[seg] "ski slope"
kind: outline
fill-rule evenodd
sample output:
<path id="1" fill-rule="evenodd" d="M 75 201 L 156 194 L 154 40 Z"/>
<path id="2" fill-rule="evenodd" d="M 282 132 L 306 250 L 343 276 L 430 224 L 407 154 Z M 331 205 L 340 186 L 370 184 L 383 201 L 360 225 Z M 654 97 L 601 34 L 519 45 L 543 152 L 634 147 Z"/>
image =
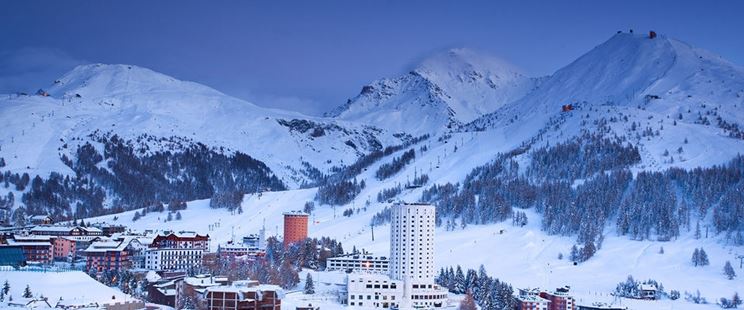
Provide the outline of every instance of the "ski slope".
<path id="1" fill-rule="evenodd" d="M 303 160 L 324 171 L 328 168 L 354 162 L 358 157 L 375 149 L 374 143 L 384 146 L 402 143 L 390 132 L 368 126 L 305 116 L 300 113 L 262 108 L 196 83 L 179 80 L 147 69 L 129 65 L 114 65 L 92 64 L 77 67 L 53 83 L 48 90 L 50 96 L 0 95 L 0 123 L 5 125 L 0 134 L 0 157 L 5 158 L 7 166 L 2 169 L 17 173 L 47 177 L 51 171 L 66 174 L 73 173 L 59 158 L 63 155 L 73 158 L 78 146 L 90 141 L 89 135 L 94 132 L 113 133 L 129 141 L 146 134 L 159 138 L 175 137 L 195 143 L 199 142 L 213 148 L 224 148 L 228 152 L 241 151 L 263 162 L 288 186 L 295 187 L 307 180 L 297 172 Z M 290 121 L 295 119 L 308 121 L 328 127 L 322 136 L 312 136 L 310 132 L 300 132 L 279 124 L 279 120 Z M 151 152 L 173 150 L 171 146 L 145 141 Z M 348 146 L 345 141 L 352 141 L 357 147 Z"/>

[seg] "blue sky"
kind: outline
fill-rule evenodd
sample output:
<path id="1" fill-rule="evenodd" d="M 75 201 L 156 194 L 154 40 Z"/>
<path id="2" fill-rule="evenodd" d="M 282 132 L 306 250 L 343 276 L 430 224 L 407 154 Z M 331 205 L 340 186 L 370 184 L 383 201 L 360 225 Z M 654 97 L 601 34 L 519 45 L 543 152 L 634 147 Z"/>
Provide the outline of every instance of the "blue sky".
<path id="1" fill-rule="evenodd" d="M 503 58 L 533 76 L 550 74 L 612 36 L 617 30 L 656 31 L 712 51 L 740 65 L 744 64 L 744 17 L 744 1 L 362 1 L 202 1 L 4 1 L 0 3 L 0 92 L 31 91 L 44 86 L 77 64 L 94 62 L 135 64 L 182 79 L 199 82 L 260 105 L 296 110 L 310 114 L 318 114 L 341 104 L 358 93 L 363 85 L 378 78 L 395 76 L 410 69 L 425 56 L 451 47 L 468 47 Z"/>

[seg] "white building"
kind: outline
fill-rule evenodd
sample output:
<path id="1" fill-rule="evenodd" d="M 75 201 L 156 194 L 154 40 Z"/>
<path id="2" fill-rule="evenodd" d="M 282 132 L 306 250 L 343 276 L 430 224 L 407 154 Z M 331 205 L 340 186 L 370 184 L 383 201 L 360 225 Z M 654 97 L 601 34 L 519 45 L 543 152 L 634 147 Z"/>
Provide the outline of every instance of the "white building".
<path id="1" fill-rule="evenodd" d="M 327 265 L 326 269 L 330 271 L 338 270 L 355 272 L 360 273 L 370 273 L 389 274 L 389 261 L 387 257 L 380 257 L 369 255 L 355 254 L 353 255 L 348 255 L 337 257 L 327 259 Z"/>
<path id="2" fill-rule="evenodd" d="M 434 283 L 435 269 L 434 255 L 435 209 L 434 205 L 415 203 L 396 203 L 391 210 L 389 276 L 366 274 L 350 274 L 347 278 L 347 301 L 350 306 L 409 309 L 414 308 L 434 308 L 445 307 L 447 303 L 448 291 Z"/>
<path id="3" fill-rule="evenodd" d="M 427 204 L 398 204 L 391 209 L 390 272 L 392 278 L 399 280 L 411 280 L 413 284 L 424 284 L 433 283 L 435 275 L 434 258 L 435 206 Z"/>
<path id="4" fill-rule="evenodd" d="M 200 267 L 202 262 L 203 250 L 195 248 L 188 249 L 180 248 L 150 248 L 145 251 L 145 269 L 158 271 L 173 270 L 187 270 Z"/>
<path id="5" fill-rule="evenodd" d="M 349 306 L 358 307 L 397 308 L 403 298 L 403 281 L 393 280 L 388 275 L 372 274 L 350 274 L 347 279 L 347 302 Z"/>

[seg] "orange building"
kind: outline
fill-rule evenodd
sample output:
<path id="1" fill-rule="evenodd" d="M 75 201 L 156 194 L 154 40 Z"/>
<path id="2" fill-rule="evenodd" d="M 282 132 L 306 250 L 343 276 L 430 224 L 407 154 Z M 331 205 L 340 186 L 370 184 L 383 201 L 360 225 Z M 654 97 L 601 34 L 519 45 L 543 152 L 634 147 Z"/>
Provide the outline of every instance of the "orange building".
<path id="1" fill-rule="evenodd" d="M 69 258 L 74 258 L 76 251 L 76 240 L 70 239 L 63 237 L 58 237 L 54 239 L 53 248 L 53 258 L 57 260 L 65 260 Z"/>
<path id="2" fill-rule="evenodd" d="M 284 214 L 284 238 L 283 242 L 285 247 L 293 243 L 305 240 L 308 235 L 308 219 L 309 215 L 307 213 L 299 212 L 288 212 Z"/>

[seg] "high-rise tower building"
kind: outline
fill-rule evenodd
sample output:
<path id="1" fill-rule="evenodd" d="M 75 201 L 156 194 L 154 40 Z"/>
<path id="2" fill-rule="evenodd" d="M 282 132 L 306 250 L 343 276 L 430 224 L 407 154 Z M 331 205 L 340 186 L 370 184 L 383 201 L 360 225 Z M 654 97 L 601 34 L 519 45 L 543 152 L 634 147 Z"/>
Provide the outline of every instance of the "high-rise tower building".
<path id="1" fill-rule="evenodd" d="M 307 213 L 299 212 L 285 212 L 284 215 L 284 229 L 283 242 L 285 247 L 293 243 L 305 240 L 308 235 L 308 219 L 309 215 Z"/>
<path id="2" fill-rule="evenodd" d="M 391 211 L 389 275 L 357 273 L 352 273 L 347 276 L 347 305 L 354 307 L 371 307 L 381 309 L 433 309 L 447 306 L 448 292 L 434 282 L 434 257 L 435 209 L 433 205 L 418 203 L 399 203 L 392 206 Z"/>
<path id="3" fill-rule="evenodd" d="M 415 284 L 428 284 L 433 283 L 435 274 L 434 259 L 435 208 L 433 205 L 416 203 L 400 203 L 392 208 L 390 243 L 390 277 L 397 280 L 408 280 Z"/>

